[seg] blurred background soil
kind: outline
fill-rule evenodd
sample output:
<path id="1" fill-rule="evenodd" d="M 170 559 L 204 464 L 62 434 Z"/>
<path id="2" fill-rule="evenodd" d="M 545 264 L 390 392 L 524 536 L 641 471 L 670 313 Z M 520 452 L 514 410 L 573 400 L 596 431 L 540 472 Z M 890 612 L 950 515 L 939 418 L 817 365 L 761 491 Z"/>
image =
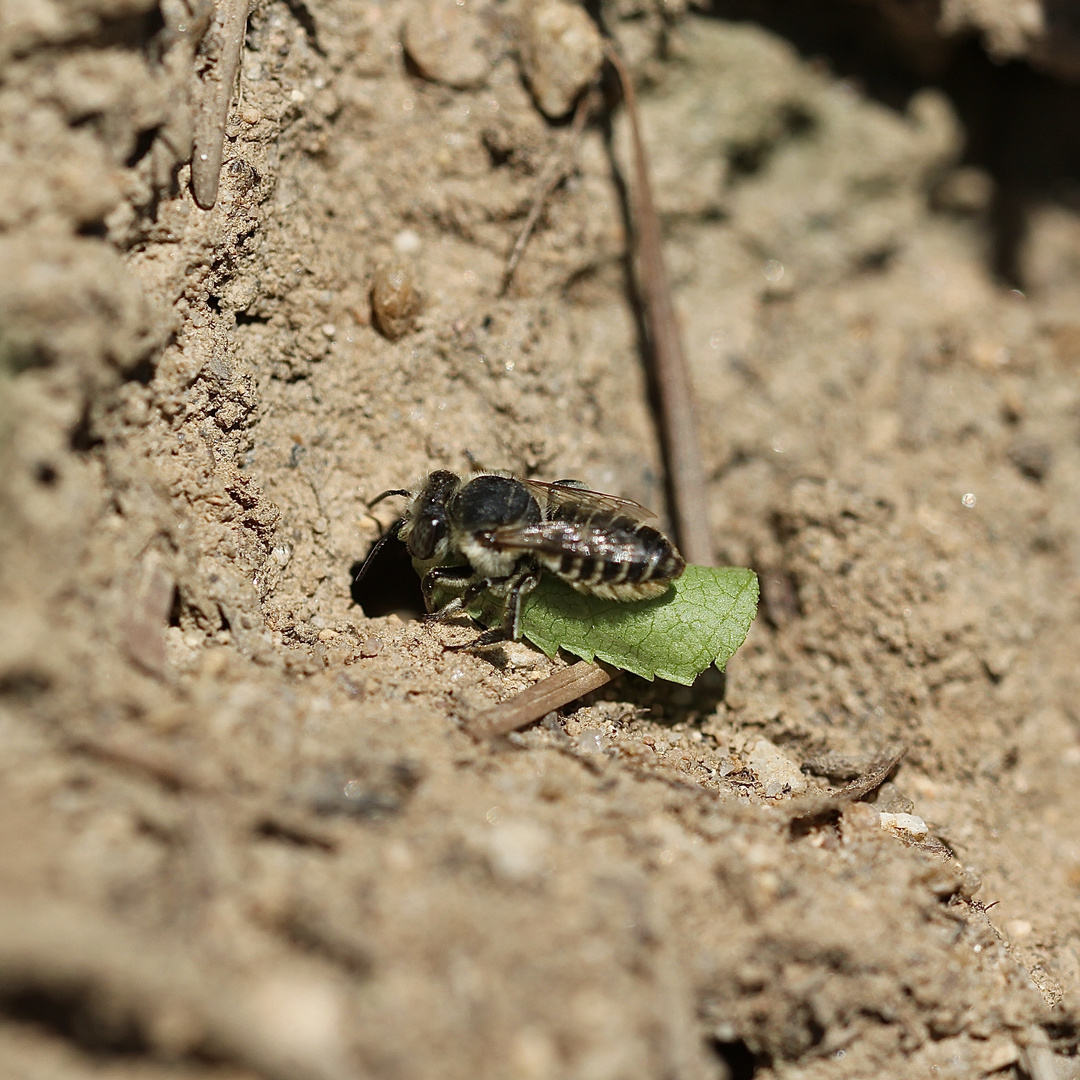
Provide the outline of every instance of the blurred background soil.
<path id="1" fill-rule="evenodd" d="M 662 508 L 663 471 L 631 280 L 625 205 L 627 131 L 610 84 L 578 143 L 565 111 L 595 68 L 537 16 L 581 17 L 545 0 L 257 0 L 247 24 L 216 194 L 191 186 L 222 85 L 226 33 L 204 0 L 6 0 L 0 42 L 0 1077 L 340 1080 L 351 1077 L 791 1078 L 1073 1076 L 1080 1037 L 1080 132 L 1080 9 L 1066 1 L 606 0 L 587 8 L 625 55 L 638 83 L 671 273 L 699 405 L 716 563 L 754 566 L 763 581 L 761 614 L 726 674 L 686 688 L 625 678 L 509 740 L 478 745 L 461 725 L 561 666 L 521 643 L 478 654 L 443 651 L 476 630 L 417 622 L 417 581 L 400 559 L 383 560 L 361 590 L 352 575 L 395 510 L 365 500 L 440 467 L 575 478 Z M 541 182 L 567 164 L 505 295 L 503 268 Z M 821 797 L 906 747 L 896 774 L 867 799 L 841 804 Z M 566 51 L 570 91 L 544 65 Z"/>

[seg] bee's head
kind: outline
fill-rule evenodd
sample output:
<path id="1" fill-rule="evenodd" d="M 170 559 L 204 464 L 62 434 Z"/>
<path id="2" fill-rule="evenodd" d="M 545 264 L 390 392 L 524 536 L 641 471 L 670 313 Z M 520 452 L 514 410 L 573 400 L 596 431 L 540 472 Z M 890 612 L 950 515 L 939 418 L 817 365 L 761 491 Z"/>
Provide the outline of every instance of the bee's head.
<path id="1" fill-rule="evenodd" d="M 419 493 L 415 496 L 399 536 L 406 543 L 411 557 L 422 561 L 441 560 L 446 556 L 448 547 L 448 503 L 461 486 L 461 479 L 450 471 L 436 470 L 427 477 Z"/>

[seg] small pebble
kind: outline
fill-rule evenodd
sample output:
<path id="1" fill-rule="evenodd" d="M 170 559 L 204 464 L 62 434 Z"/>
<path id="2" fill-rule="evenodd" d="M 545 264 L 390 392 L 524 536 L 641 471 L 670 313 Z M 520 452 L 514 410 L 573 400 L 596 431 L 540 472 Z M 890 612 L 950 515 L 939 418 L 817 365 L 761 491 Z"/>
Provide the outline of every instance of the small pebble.
<path id="1" fill-rule="evenodd" d="M 522 69 L 538 107 L 552 120 L 567 114 L 583 90 L 596 82 L 603 59 L 602 40 L 596 25 L 582 7 L 562 0 L 543 0 L 527 5 L 519 30 L 519 56 Z"/>
<path id="2" fill-rule="evenodd" d="M 882 829 L 902 835 L 908 839 L 924 839 L 929 833 L 928 826 L 922 818 L 911 814 L 882 812 L 880 816 L 880 825 Z"/>
<path id="3" fill-rule="evenodd" d="M 453 0 L 430 0 L 416 7 L 406 21 L 404 32 L 404 46 L 409 57 L 424 78 L 458 89 L 476 88 L 485 82 L 491 67 L 486 48 L 488 35 L 484 20 L 475 10 L 476 5 L 460 5 Z"/>
<path id="4" fill-rule="evenodd" d="M 761 738 L 754 743 L 747 757 L 747 763 L 763 786 L 767 797 L 776 797 L 787 790 L 794 794 L 803 794 L 807 789 L 807 780 L 796 763 L 768 740 Z"/>
<path id="5" fill-rule="evenodd" d="M 382 648 L 382 642 L 380 638 L 373 636 L 369 636 L 362 641 L 359 648 L 360 656 L 364 658 L 372 658 L 378 655 Z"/>
<path id="6" fill-rule="evenodd" d="M 379 267 L 376 272 L 371 294 L 372 311 L 375 324 L 385 337 L 395 341 L 412 329 L 421 305 L 421 296 L 417 287 L 415 268 L 406 260 L 398 260 Z"/>
<path id="7" fill-rule="evenodd" d="M 545 668 L 549 662 L 544 654 L 522 642 L 503 642 L 502 648 L 509 667 L 517 671 L 530 671 Z"/>
<path id="8" fill-rule="evenodd" d="M 419 252 L 422 246 L 422 240 L 419 234 L 411 229 L 403 229 L 394 236 L 392 244 L 396 253 L 403 256 L 414 255 Z"/>
<path id="9" fill-rule="evenodd" d="M 577 737 L 575 741 L 576 748 L 580 753 L 593 755 L 605 753 L 608 747 L 608 741 L 601 730 L 596 728 L 585 728 Z"/>

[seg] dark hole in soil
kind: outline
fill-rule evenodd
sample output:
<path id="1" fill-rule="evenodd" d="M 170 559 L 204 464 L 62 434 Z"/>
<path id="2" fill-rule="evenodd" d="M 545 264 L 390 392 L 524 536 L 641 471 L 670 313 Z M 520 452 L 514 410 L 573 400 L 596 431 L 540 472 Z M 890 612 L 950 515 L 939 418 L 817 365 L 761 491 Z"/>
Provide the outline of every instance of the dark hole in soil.
<path id="1" fill-rule="evenodd" d="M 125 163 L 128 168 L 133 168 L 150 152 L 159 129 L 155 126 L 140 131 L 137 136 L 134 148 Z"/>
<path id="2" fill-rule="evenodd" d="M 56 469 L 51 463 L 42 461 L 37 463 L 34 468 L 35 479 L 41 484 L 45 486 L 54 486 L 58 480 L 58 473 Z"/>
<path id="3" fill-rule="evenodd" d="M 130 380 L 144 386 L 149 385 L 157 371 L 153 357 L 145 357 L 129 370 L 128 375 Z"/>
<path id="4" fill-rule="evenodd" d="M 99 219 L 82 223 L 76 230 L 78 236 L 89 237 L 103 238 L 107 236 L 108 232 L 107 226 L 103 220 Z"/>
<path id="5" fill-rule="evenodd" d="M 293 16 L 304 31 L 310 46 L 318 55 L 325 57 L 326 53 L 320 44 L 316 22 L 308 6 L 301 0 L 286 0 L 286 4 Z"/>
<path id="6" fill-rule="evenodd" d="M 130 1018 L 119 1017 L 106 1021 L 94 1016 L 91 1004 L 92 992 L 89 988 L 73 987 L 69 988 L 27 986 L 17 989 L 0 999 L 0 1011 L 11 1019 L 46 1029 L 72 1041 L 91 1053 L 117 1055 L 140 1055 L 148 1052 L 147 1044 Z"/>
<path id="7" fill-rule="evenodd" d="M 47 673 L 29 668 L 6 672 L 0 679 L 0 697 L 8 696 L 28 702 L 50 690 L 52 686 L 52 680 Z"/>
<path id="8" fill-rule="evenodd" d="M 367 617 L 378 617 L 395 613 L 404 620 L 420 619 L 425 613 L 419 578 L 414 569 L 405 544 L 396 538 L 389 538 L 371 557 L 370 562 L 362 578 L 356 580 L 363 563 L 354 563 L 350 570 L 352 580 L 351 593 L 353 601 L 360 606 Z"/>
<path id="9" fill-rule="evenodd" d="M 181 612 L 182 610 L 181 601 L 181 597 L 179 589 L 174 587 L 169 612 L 168 621 L 168 625 L 172 627 L 180 627 Z"/>
<path id="10" fill-rule="evenodd" d="M 731 1042 L 724 1042 L 716 1041 L 712 1042 L 712 1048 L 715 1053 L 728 1067 L 730 1080 L 752 1080 L 758 1070 L 758 1059 L 752 1052 L 743 1040 L 738 1040 Z"/>
<path id="11" fill-rule="evenodd" d="M 71 433 L 70 442 L 72 450 L 83 453 L 87 452 L 102 444 L 103 440 L 95 433 L 89 405 L 87 405 L 84 409 L 78 422 Z"/>

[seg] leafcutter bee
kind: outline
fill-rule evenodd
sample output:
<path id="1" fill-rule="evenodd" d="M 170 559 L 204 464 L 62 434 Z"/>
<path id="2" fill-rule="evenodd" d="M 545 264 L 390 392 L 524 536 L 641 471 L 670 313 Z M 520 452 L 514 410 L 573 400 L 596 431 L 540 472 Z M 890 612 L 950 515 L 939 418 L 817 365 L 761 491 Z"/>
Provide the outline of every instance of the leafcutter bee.
<path id="1" fill-rule="evenodd" d="M 372 550 L 357 576 L 361 577 L 384 542 L 397 535 L 416 561 L 435 564 L 422 575 L 422 590 L 427 610 L 432 613 L 435 586 L 443 584 L 463 591 L 432 614 L 443 619 L 467 608 L 485 591 L 505 600 L 501 625 L 481 635 L 466 647 L 487 645 L 506 638 L 520 640 L 522 602 L 546 571 L 580 591 L 623 603 L 661 596 L 685 570 L 685 562 L 670 539 L 650 522 L 656 516 L 635 502 L 589 490 L 579 481 L 563 479 L 550 484 L 496 473 L 479 473 L 465 479 L 442 469 L 429 474 L 416 492 L 392 488 L 373 499 L 370 506 L 395 495 L 411 498 L 410 506 Z"/>

